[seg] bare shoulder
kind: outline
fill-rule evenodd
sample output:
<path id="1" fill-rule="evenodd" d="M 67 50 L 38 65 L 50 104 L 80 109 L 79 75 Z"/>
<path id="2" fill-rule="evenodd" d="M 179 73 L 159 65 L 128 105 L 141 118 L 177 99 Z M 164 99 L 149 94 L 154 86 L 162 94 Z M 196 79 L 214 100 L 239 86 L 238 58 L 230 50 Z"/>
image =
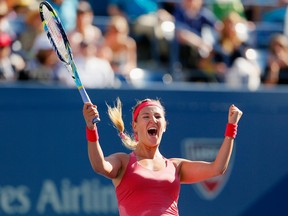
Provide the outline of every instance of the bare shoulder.
<path id="1" fill-rule="evenodd" d="M 112 154 L 116 157 L 117 157 L 122 160 L 129 159 L 130 158 L 130 154 L 129 153 L 119 152 L 117 153 Z"/>
<path id="2" fill-rule="evenodd" d="M 171 161 L 175 164 L 179 164 L 185 161 L 189 161 L 189 160 L 182 158 L 170 158 L 169 160 Z"/>
<path id="3" fill-rule="evenodd" d="M 137 44 L 136 46 L 136 42 L 132 37 L 128 37 L 126 42 L 126 46 L 130 48 L 136 48 Z"/>
<path id="4" fill-rule="evenodd" d="M 130 155 L 126 153 L 120 152 L 116 153 L 115 153 L 108 156 L 108 158 L 114 159 L 120 161 L 121 161 L 122 166 L 126 164 L 126 166 L 129 160 L 130 156 Z"/>
<path id="5" fill-rule="evenodd" d="M 190 162 L 192 161 L 182 158 L 171 158 L 168 160 L 172 161 L 172 162 L 177 169 L 180 169 L 182 164 L 184 163 L 182 162 Z"/>
<path id="6" fill-rule="evenodd" d="M 118 171 L 118 172 L 117 176 L 113 179 L 112 180 L 113 183 L 115 187 L 117 187 L 121 181 L 122 178 L 126 170 L 128 163 L 129 163 L 130 155 L 126 153 L 116 153 L 111 155 L 108 157 L 112 157 L 116 159 L 121 162 L 121 167 Z"/>

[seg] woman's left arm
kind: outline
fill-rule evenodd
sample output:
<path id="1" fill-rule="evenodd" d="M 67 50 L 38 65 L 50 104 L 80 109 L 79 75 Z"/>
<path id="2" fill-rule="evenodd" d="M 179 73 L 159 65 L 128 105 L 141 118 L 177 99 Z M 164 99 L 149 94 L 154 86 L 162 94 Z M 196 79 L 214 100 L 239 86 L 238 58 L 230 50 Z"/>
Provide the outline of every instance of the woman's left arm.
<path id="1" fill-rule="evenodd" d="M 227 129 L 226 127 L 225 137 L 223 142 L 217 155 L 215 160 L 212 162 L 197 161 L 193 161 L 182 159 L 173 159 L 174 162 L 178 167 L 181 183 L 192 183 L 201 181 L 223 174 L 226 170 L 228 166 L 232 152 L 233 148 L 234 140 L 236 135 L 238 123 L 243 113 L 235 105 L 231 105 L 229 109 L 228 120 Z"/>

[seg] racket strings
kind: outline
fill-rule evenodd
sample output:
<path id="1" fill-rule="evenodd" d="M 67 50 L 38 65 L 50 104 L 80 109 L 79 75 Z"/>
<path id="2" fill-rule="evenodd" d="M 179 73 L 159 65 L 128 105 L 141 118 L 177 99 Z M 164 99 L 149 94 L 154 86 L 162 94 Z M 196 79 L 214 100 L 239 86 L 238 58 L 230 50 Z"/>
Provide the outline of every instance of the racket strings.
<path id="1" fill-rule="evenodd" d="M 61 57 L 65 62 L 67 64 L 69 64 L 69 55 L 66 48 L 64 41 L 59 28 L 55 20 L 56 19 L 50 11 L 45 7 L 43 7 L 43 14 L 45 21 L 45 23 L 48 29 L 48 31 L 53 42 L 52 43 L 56 51 Z"/>
<path id="2" fill-rule="evenodd" d="M 71 76 L 74 80 L 75 82 L 76 78 L 73 72 L 73 68 L 72 68 L 71 64 L 64 64 L 67 70 Z"/>

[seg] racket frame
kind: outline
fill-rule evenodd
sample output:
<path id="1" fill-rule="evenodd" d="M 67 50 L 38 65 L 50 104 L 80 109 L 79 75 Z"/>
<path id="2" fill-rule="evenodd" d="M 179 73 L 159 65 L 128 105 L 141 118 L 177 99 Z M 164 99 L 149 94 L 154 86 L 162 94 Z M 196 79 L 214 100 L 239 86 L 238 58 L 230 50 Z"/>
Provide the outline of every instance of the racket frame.
<path id="1" fill-rule="evenodd" d="M 74 81 L 81 96 L 83 103 L 90 102 L 92 102 L 91 101 L 82 83 L 75 63 L 74 62 L 72 51 L 67 35 L 64 28 L 58 15 L 52 6 L 46 1 L 42 1 L 39 5 L 40 19 L 41 17 L 43 27 L 51 44 L 59 59 L 65 66 L 68 71 L 72 77 Z M 53 39 L 52 35 L 52 31 L 50 31 L 47 23 L 45 17 L 43 10 L 45 6 L 51 14 L 53 19 L 54 20 L 58 30 L 61 35 L 66 51 L 66 56 L 62 56 L 61 52 L 58 50 L 56 41 Z M 99 117 L 95 117 L 93 120 L 93 123 L 96 123 L 100 121 Z M 67 60 L 64 59 L 66 58 Z"/>

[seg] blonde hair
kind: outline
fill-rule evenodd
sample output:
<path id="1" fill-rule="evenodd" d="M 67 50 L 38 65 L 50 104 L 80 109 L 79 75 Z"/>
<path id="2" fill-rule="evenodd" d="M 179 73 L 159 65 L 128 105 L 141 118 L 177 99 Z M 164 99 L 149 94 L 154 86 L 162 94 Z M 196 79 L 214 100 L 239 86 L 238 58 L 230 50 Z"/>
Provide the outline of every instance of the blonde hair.
<path id="1" fill-rule="evenodd" d="M 109 24 L 110 26 L 115 27 L 116 30 L 121 33 L 127 35 L 129 34 L 129 26 L 127 21 L 125 17 L 121 16 L 120 16 L 114 15 L 116 16 L 112 16 Z"/>
<path id="2" fill-rule="evenodd" d="M 124 122 L 122 116 L 122 103 L 119 97 L 116 101 L 116 106 L 112 107 L 107 104 L 108 112 L 109 117 L 112 122 L 113 123 L 115 128 L 119 131 L 119 135 L 124 146 L 129 149 L 134 150 L 136 147 L 138 143 L 139 142 L 135 140 L 135 136 L 134 138 L 129 135 L 125 132 L 125 127 Z M 161 104 L 159 100 L 143 99 L 145 100 L 138 101 L 132 110 L 132 122 L 133 120 L 133 115 L 137 107 L 143 103 L 149 101 L 155 101 L 159 103 L 159 106 L 160 104 L 162 108 L 164 113 L 165 113 L 164 107 Z"/>
<path id="3" fill-rule="evenodd" d="M 122 103 L 120 99 L 118 97 L 117 100 L 116 106 L 112 107 L 107 104 L 108 112 L 109 117 L 115 127 L 119 132 L 120 137 L 123 144 L 126 148 L 133 150 L 136 148 L 137 144 L 137 142 L 130 136 L 126 133 L 125 132 L 125 127 L 124 122 L 122 118 Z"/>

